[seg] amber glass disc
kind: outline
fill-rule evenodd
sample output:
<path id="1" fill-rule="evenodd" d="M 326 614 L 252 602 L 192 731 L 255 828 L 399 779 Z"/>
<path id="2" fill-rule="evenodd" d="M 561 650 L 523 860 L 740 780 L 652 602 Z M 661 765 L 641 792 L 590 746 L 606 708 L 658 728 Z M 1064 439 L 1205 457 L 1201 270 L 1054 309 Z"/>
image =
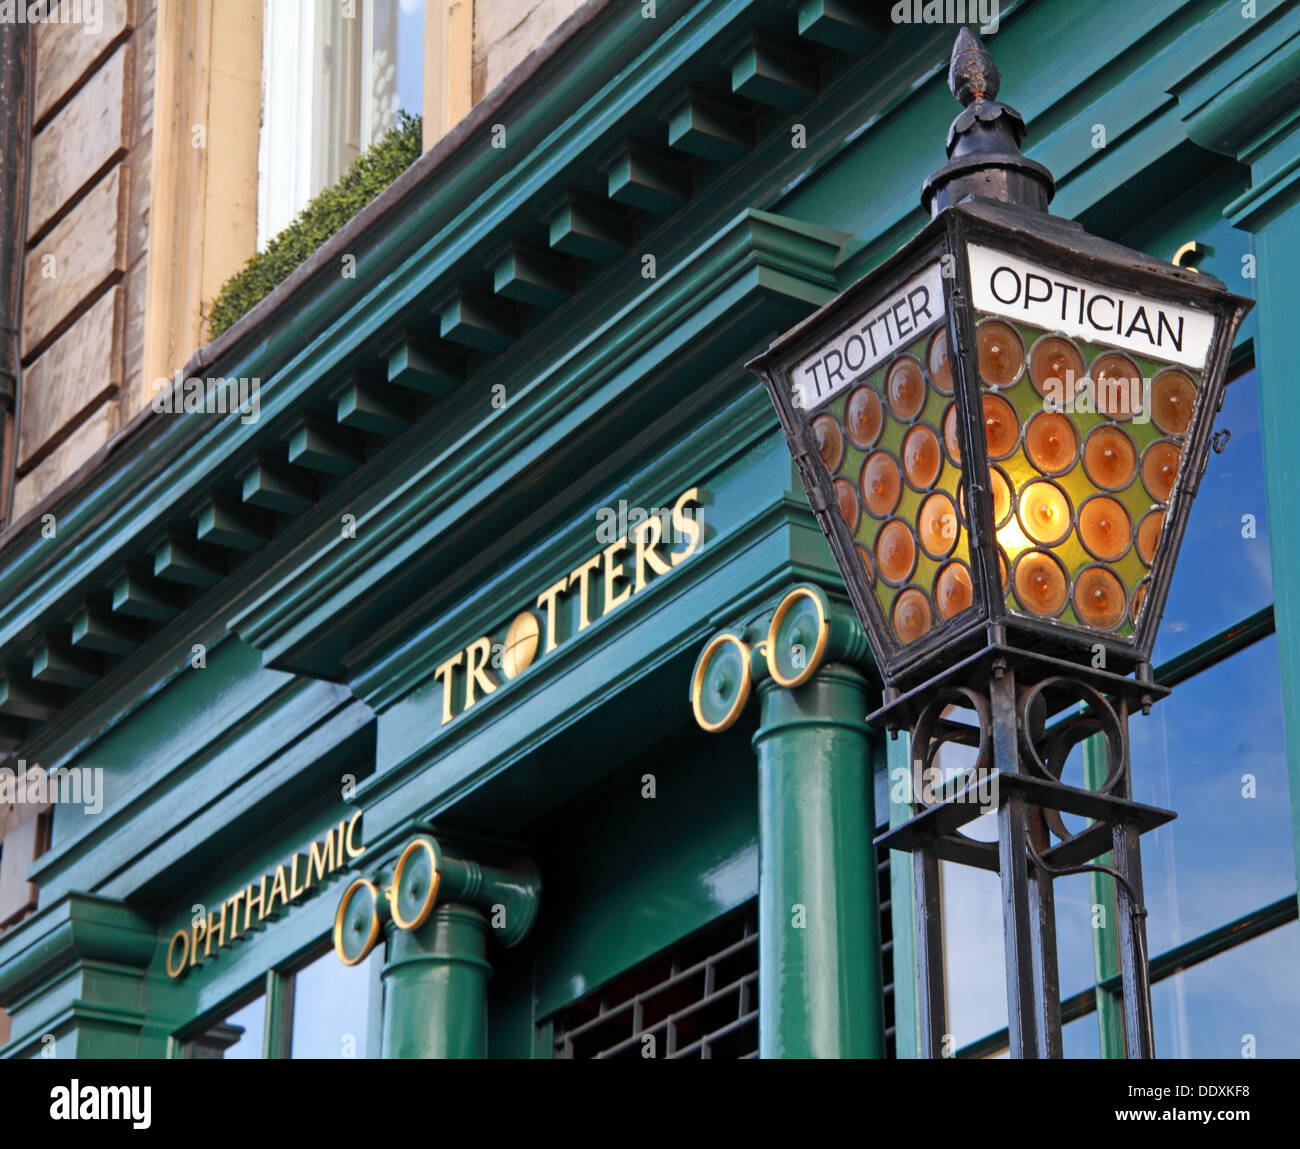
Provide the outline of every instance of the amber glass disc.
<path id="1" fill-rule="evenodd" d="M 1189 375 L 1177 369 L 1168 369 L 1159 373 L 1152 382 L 1150 399 L 1152 420 L 1161 431 L 1170 435 L 1182 435 L 1188 431 L 1195 401 L 1196 387 Z"/>
<path id="2" fill-rule="evenodd" d="M 912 428 L 905 437 L 902 450 L 904 471 L 913 488 L 924 489 L 930 487 L 938 477 L 942 464 L 942 455 L 937 437 L 929 426 L 922 424 Z"/>
<path id="3" fill-rule="evenodd" d="M 987 393 L 981 396 L 982 400 L 985 429 L 989 457 L 995 459 L 1005 458 L 1016 449 L 1019 436 L 1019 425 L 1015 412 L 1010 403 L 1000 396 Z"/>
<path id="4" fill-rule="evenodd" d="M 953 394 L 953 384 L 947 346 L 946 330 L 939 328 L 930 339 L 927 355 L 927 363 L 931 380 L 938 391 L 946 395 Z"/>
<path id="5" fill-rule="evenodd" d="M 913 534 L 906 523 L 897 518 L 886 523 L 882 528 L 876 542 L 876 569 L 888 581 L 896 584 L 905 581 L 913 570 L 916 554 L 916 546 Z"/>
<path id="6" fill-rule="evenodd" d="M 833 481 L 839 513 L 851 531 L 856 530 L 860 515 L 858 500 L 852 483 L 842 478 L 838 478 Z"/>
<path id="7" fill-rule="evenodd" d="M 902 486 L 898 465 L 893 456 L 886 451 L 880 450 L 872 453 L 867 459 L 863 467 L 861 482 L 863 498 L 869 513 L 877 517 L 884 517 L 891 513 L 898 504 Z"/>
<path id="8" fill-rule="evenodd" d="M 1067 338 L 1052 335 L 1043 337 L 1036 341 L 1030 353 L 1030 378 L 1040 396 L 1062 405 L 1072 402 L 1082 387 L 1087 372 L 1082 356 L 1073 342 Z"/>
<path id="9" fill-rule="evenodd" d="M 1064 492 L 1054 483 L 1044 480 L 1037 480 L 1027 485 L 1021 492 L 1019 503 L 1019 516 L 1022 528 L 1031 539 L 1043 545 L 1056 545 L 1069 534 L 1071 527 L 1071 512 L 1069 502 Z"/>
<path id="10" fill-rule="evenodd" d="M 837 469 L 842 459 L 844 451 L 844 440 L 837 421 L 829 414 L 820 414 L 812 422 L 811 429 L 817 450 L 828 469 L 832 471 Z"/>
<path id="11" fill-rule="evenodd" d="M 847 401 L 845 411 L 845 427 L 850 441 L 859 448 L 865 449 L 873 445 L 878 437 L 883 425 L 883 409 L 879 396 L 873 388 L 861 385 L 851 393 Z"/>
<path id="12" fill-rule="evenodd" d="M 868 583 L 874 583 L 875 579 L 875 572 L 873 563 L 867 550 L 860 544 L 855 544 L 855 549 L 866 575 Z"/>
<path id="13" fill-rule="evenodd" d="M 1008 323 L 995 319 L 986 319 L 979 324 L 977 331 L 978 360 L 981 377 L 991 387 L 1005 387 L 1014 383 L 1021 375 L 1025 362 L 1025 348 L 1019 335 Z"/>
<path id="14" fill-rule="evenodd" d="M 1132 596 L 1130 608 L 1130 616 L 1133 622 L 1136 624 L 1140 616 L 1143 603 L 1145 599 L 1149 583 L 1149 579 L 1139 584 Z"/>
<path id="15" fill-rule="evenodd" d="M 1004 592 L 1008 586 L 1008 563 L 1005 553 L 999 548 L 999 565 L 1001 585 Z"/>
<path id="16" fill-rule="evenodd" d="M 1142 466 L 1143 481 L 1149 493 L 1159 502 L 1167 502 L 1177 474 L 1181 454 L 1177 444 L 1167 440 L 1161 440 L 1148 447 L 1143 457 Z"/>
<path id="17" fill-rule="evenodd" d="M 1107 568 L 1095 566 L 1084 569 L 1076 578 L 1073 598 L 1076 612 L 1083 624 L 1100 629 L 1111 630 L 1123 620 L 1128 605 L 1124 588 L 1117 576 Z"/>
<path id="18" fill-rule="evenodd" d="M 1132 539 L 1132 524 L 1130 516 L 1122 504 L 1108 496 L 1094 496 L 1082 504 L 1079 513 L 1079 533 L 1084 544 L 1091 554 L 1100 559 L 1111 561 L 1118 559 L 1128 550 Z"/>
<path id="19" fill-rule="evenodd" d="M 956 511 L 949 496 L 942 492 L 935 492 L 927 497 L 922 504 L 918 517 L 918 534 L 923 550 L 932 557 L 941 558 L 949 554 L 955 546 L 958 532 L 958 521 Z"/>
<path id="20" fill-rule="evenodd" d="M 942 431 L 944 444 L 950 459 L 955 463 L 960 463 L 960 446 L 957 435 L 956 418 L 956 403 L 950 403 L 945 410 L 942 421 Z"/>
<path id="21" fill-rule="evenodd" d="M 1137 453 L 1132 441 L 1124 429 L 1108 426 L 1095 428 L 1087 439 L 1084 449 L 1084 464 L 1087 474 L 1098 487 L 1111 490 L 1118 490 L 1128 486 L 1136 473 Z"/>
<path id="22" fill-rule="evenodd" d="M 936 579 L 934 592 L 936 607 L 941 617 L 946 620 L 951 618 L 970 607 L 973 601 L 973 590 L 970 574 L 964 564 L 958 561 L 954 561 L 945 565 L 940 571 Z"/>
<path id="23" fill-rule="evenodd" d="M 908 644 L 923 636 L 931 627 L 931 611 L 929 602 L 921 591 L 913 587 L 902 591 L 895 600 L 892 612 L 894 630 L 900 642 Z"/>
<path id="24" fill-rule="evenodd" d="M 995 467 L 990 467 L 990 484 L 993 497 L 995 527 L 1001 527 L 1010 516 L 1012 499 L 1010 482 L 1001 470 Z"/>
<path id="25" fill-rule="evenodd" d="M 910 421 L 921 411 L 925 400 L 925 382 L 919 363 L 913 358 L 904 356 L 894 361 L 887 373 L 885 391 L 891 412 L 902 421 Z"/>
<path id="26" fill-rule="evenodd" d="M 1164 512 L 1160 510 L 1153 510 L 1143 517 L 1138 527 L 1136 544 L 1139 556 L 1148 567 L 1152 564 L 1160 533 L 1163 524 Z"/>
<path id="27" fill-rule="evenodd" d="M 1116 419 L 1127 419 L 1142 406 L 1142 376 L 1136 365 L 1125 355 L 1115 352 L 1110 352 L 1099 356 L 1093 364 L 1091 372 L 1094 403 L 1100 413 Z"/>
<path id="28" fill-rule="evenodd" d="M 1014 577 L 1016 597 L 1026 610 L 1044 616 L 1056 616 L 1064 606 L 1067 598 L 1067 581 L 1065 573 L 1059 562 L 1048 553 L 1040 550 L 1031 550 L 1022 554 L 1016 563 Z"/>
<path id="29" fill-rule="evenodd" d="M 1025 437 L 1026 449 L 1031 461 L 1041 471 L 1047 474 L 1059 474 L 1070 470 L 1078 456 L 1078 438 L 1074 426 L 1065 415 L 1051 412 L 1041 412 L 1032 417 L 1026 427 Z"/>

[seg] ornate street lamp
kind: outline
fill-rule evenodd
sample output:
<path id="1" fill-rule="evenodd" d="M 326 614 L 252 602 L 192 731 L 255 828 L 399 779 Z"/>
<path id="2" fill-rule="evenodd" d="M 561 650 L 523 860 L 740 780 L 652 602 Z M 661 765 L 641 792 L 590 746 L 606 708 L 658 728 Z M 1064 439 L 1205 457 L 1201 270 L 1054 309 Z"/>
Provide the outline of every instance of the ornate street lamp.
<path id="1" fill-rule="evenodd" d="M 1234 335 L 1252 301 L 1232 295 L 1218 281 L 1093 236 L 1046 211 L 1055 187 L 1049 171 L 1020 153 L 1024 120 L 996 98 L 999 74 L 979 38 L 962 28 L 954 47 L 948 84 L 963 107 L 948 133 L 948 163 L 925 181 L 921 197 L 932 221 L 902 250 L 779 340 L 749 365 L 766 382 L 815 511 L 886 684 L 883 704 L 871 720 L 912 734 L 913 818 L 879 839 L 891 848 L 913 852 L 923 1041 L 929 1056 L 940 1056 L 945 1029 L 938 881 L 939 859 L 996 870 L 1002 879 L 1011 1054 L 1015 1057 L 1060 1056 L 1060 1028 L 1052 878 L 1097 868 L 1115 877 L 1128 1056 L 1153 1055 L 1138 836 L 1175 815 L 1133 802 L 1128 766 L 1127 715 L 1168 693 L 1151 679 L 1150 655 L 1191 504 L 1204 471 Z M 1107 775 L 1089 790 L 1060 782 L 1070 750 L 1094 734 L 1105 744 Z M 949 742 L 977 748 L 975 766 L 954 784 L 931 785 L 939 749 Z M 977 842 L 960 828 L 995 806 L 998 842 Z M 1072 834 L 1061 814 L 1089 820 Z M 1087 864 L 1113 850 L 1113 868 Z"/>

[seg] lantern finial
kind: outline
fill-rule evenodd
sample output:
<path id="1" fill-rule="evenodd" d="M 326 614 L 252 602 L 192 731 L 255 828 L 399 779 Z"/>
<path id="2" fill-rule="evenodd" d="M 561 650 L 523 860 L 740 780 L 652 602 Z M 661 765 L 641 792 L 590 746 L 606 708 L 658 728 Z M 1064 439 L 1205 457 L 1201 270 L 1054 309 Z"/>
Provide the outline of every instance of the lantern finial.
<path id="1" fill-rule="evenodd" d="M 963 106 L 968 106 L 974 101 L 996 98 L 1000 83 L 1000 75 L 993 59 L 980 39 L 964 26 L 959 30 L 952 54 L 949 75 L 949 87 L 952 93 Z"/>
<path id="2" fill-rule="evenodd" d="M 977 35 L 964 26 L 958 32 L 952 53 L 948 79 L 950 89 L 963 108 L 949 129 L 946 148 L 950 163 L 931 175 L 922 188 L 922 204 L 934 215 L 965 198 L 978 196 L 1041 211 L 1045 211 L 1054 191 L 1053 177 L 1044 166 L 1026 158 L 1019 148 L 1025 133 L 1025 122 L 1016 110 L 997 100 L 1001 77 L 991 55 Z"/>

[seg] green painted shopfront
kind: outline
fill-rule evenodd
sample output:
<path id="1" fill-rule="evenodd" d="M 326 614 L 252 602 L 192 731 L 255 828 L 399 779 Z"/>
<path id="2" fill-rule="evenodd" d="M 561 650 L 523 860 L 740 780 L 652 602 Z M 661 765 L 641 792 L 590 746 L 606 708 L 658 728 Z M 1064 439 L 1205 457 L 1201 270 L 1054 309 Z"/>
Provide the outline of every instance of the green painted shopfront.
<path id="1" fill-rule="evenodd" d="M 936 5 L 807 0 L 597 0 L 578 9 L 439 141 L 177 375 L 174 409 L 131 421 L 96 459 L 0 532 L 0 750 L 15 785 L 35 763 L 49 781 L 40 847 L 2 856 L 23 896 L 0 934 L 0 993 L 11 1058 L 917 1057 L 918 1020 L 911 861 L 872 842 L 902 817 L 908 743 L 866 723 L 882 689 L 869 655 L 809 658 L 797 677 L 763 674 L 759 652 L 791 597 L 848 605 L 767 393 L 745 363 L 896 251 L 927 221 L 918 196 L 957 109 L 945 82 L 955 26 L 926 16 Z M 1028 130 L 1023 150 L 1056 177 L 1052 212 L 1135 249 L 1212 275 L 1257 303 L 1238 335 L 1215 441 L 1155 645 L 1155 679 L 1177 689 L 1131 727 L 1136 798 L 1179 814 L 1143 841 L 1157 1057 L 1300 1057 L 1300 524 L 1294 487 L 1300 480 L 1300 6 L 1271 0 L 1016 0 L 983 35 Z M 997 874 L 943 863 L 941 895 L 951 1056 L 1006 1057 L 1008 1021 Z M 1111 878 L 1093 872 L 1055 883 L 1065 1056 L 1124 1057 Z M 258 403 L 212 412 L 213 381 L 256 380 Z"/>

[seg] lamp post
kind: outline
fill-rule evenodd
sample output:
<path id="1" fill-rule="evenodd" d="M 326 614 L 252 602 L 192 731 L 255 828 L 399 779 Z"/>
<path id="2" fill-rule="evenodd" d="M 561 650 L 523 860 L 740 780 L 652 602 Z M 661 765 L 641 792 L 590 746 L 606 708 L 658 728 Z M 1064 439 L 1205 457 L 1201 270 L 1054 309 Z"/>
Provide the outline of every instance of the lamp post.
<path id="1" fill-rule="evenodd" d="M 945 1031 L 938 861 L 996 870 L 1002 885 L 1011 1056 L 1060 1056 L 1061 1045 L 1052 879 L 1098 868 L 1115 877 L 1127 1056 L 1153 1056 L 1139 836 L 1175 815 L 1132 801 L 1127 719 L 1168 692 L 1151 679 L 1150 655 L 1187 518 L 1204 470 L 1234 335 L 1252 301 L 1232 295 L 1216 280 L 1111 243 L 1046 212 L 1055 187 L 1049 171 L 1020 152 L 1024 120 L 997 99 L 999 74 L 979 38 L 962 28 L 954 46 L 948 84 L 963 107 L 948 133 L 948 162 L 924 183 L 921 199 L 932 220 L 899 252 L 775 343 L 749 365 L 767 384 L 807 491 L 885 682 L 883 704 L 869 719 L 912 735 L 912 817 L 878 842 L 913 854 L 922 1047 L 940 1057 Z M 1106 777 L 1092 789 L 1063 784 L 1060 775 L 1073 747 L 1096 734 L 1105 745 Z M 976 748 L 975 765 L 958 779 L 935 785 L 936 755 L 950 742 Z M 997 811 L 997 843 L 972 840 L 961 828 L 991 808 Z M 1073 834 L 1061 815 L 1086 819 Z M 1113 868 L 1093 861 L 1113 850 Z"/>

